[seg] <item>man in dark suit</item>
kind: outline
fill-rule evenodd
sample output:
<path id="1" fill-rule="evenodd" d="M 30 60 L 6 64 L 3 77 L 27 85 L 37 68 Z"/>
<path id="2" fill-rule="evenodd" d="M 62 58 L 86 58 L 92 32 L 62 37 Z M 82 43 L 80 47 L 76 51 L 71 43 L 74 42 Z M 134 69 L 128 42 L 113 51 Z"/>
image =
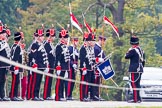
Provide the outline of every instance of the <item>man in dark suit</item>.
<path id="1" fill-rule="evenodd" d="M 130 39 L 131 48 L 129 48 L 129 49 L 125 56 L 125 59 L 130 59 L 130 63 L 128 72 L 130 72 L 131 79 L 131 83 L 133 90 L 133 100 L 129 100 L 128 102 L 141 102 L 141 98 L 140 95 L 139 90 L 135 90 L 138 88 L 140 88 L 140 83 L 141 77 L 143 70 L 143 69 L 145 62 L 145 57 L 144 52 L 139 45 L 139 38 L 135 36 L 132 36 Z"/>
<path id="2" fill-rule="evenodd" d="M 47 54 L 45 49 L 44 46 L 43 42 L 44 38 L 44 29 L 40 28 L 42 29 L 36 29 L 35 35 L 33 35 L 37 37 L 36 42 L 33 43 L 31 47 L 31 55 L 32 63 L 32 67 L 41 71 L 47 72 L 49 71 L 48 64 L 49 66 Z M 42 77 L 43 75 L 38 73 L 32 72 L 32 91 L 31 89 L 32 95 L 32 100 L 35 101 L 43 101 L 44 99 L 43 100 L 40 96 L 39 98 L 40 87 L 42 79 Z"/>
<path id="3" fill-rule="evenodd" d="M 96 61 L 96 64 L 102 63 L 103 62 L 105 57 L 105 53 L 102 48 L 105 43 L 106 39 L 106 37 L 104 36 L 99 36 L 99 38 L 98 42 L 95 43 L 94 49 Z M 97 87 L 98 86 L 94 87 L 95 93 L 94 91 L 95 95 L 93 99 L 95 101 L 102 101 L 105 100 L 100 97 L 100 92 L 99 88 L 100 90 L 99 86 Z M 95 79 L 94 83 L 99 85 L 100 83 L 101 85 L 101 77 L 99 72 L 96 68 L 95 73 Z"/>
<path id="4" fill-rule="evenodd" d="M 68 47 L 68 39 L 69 35 L 67 30 L 63 29 L 62 29 L 59 34 L 60 41 L 56 46 L 55 55 L 56 53 L 56 60 L 55 64 L 56 68 L 56 75 L 62 77 L 66 77 L 64 76 L 69 74 L 68 73 L 70 70 L 70 55 Z M 66 99 L 64 97 L 64 89 L 65 81 L 59 78 L 56 79 L 55 92 L 55 101 L 65 101 Z"/>
<path id="5" fill-rule="evenodd" d="M 18 96 L 18 89 L 20 81 L 20 72 L 23 72 L 23 69 L 18 67 L 19 66 L 13 66 L 13 64 L 10 68 L 12 75 L 12 79 L 11 88 L 10 95 L 11 101 L 20 101 L 24 100 L 20 98 Z M 11 48 L 11 60 L 17 62 L 21 64 L 23 63 L 23 50 L 21 47 L 22 42 L 21 44 L 23 37 L 22 39 L 22 34 L 20 32 L 16 32 L 14 35 L 14 41 L 15 41 Z"/>
<path id="6" fill-rule="evenodd" d="M 78 44 L 78 38 L 77 37 L 73 37 L 72 39 L 71 37 L 71 42 L 72 44 L 68 47 L 70 55 L 70 70 L 68 74 L 68 78 L 71 79 L 75 80 L 76 72 L 78 68 L 78 63 L 79 53 L 77 48 Z M 66 84 L 66 92 L 67 100 L 73 100 L 72 93 L 74 88 L 74 84 L 76 83 L 69 81 L 67 81 Z"/>
<path id="7" fill-rule="evenodd" d="M 11 50 L 8 43 L 7 44 L 8 38 L 11 34 L 10 35 L 10 30 L 8 29 L 4 26 L 3 25 L 1 21 L 0 22 L 0 56 L 2 56 L 9 59 L 10 57 L 10 52 Z M 5 96 L 5 89 L 4 91 L 5 85 L 7 72 L 7 68 L 8 69 L 10 65 L 0 61 L 0 101 L 10 101 L 10 98 L 6 97 Z"/>
<path id="8" fill-rule="evenodd" d="M 90 33 L 85 33 L 83 38 L 84 44 L 81 46 L 79 54 L 80 64 L 80 65 L 81 81 L 83 82 L 94 83 L 94 69 L 95 59 L 93 41 L 94 39 L 94 34 Z M 90 92 L 90 98 L 92 99 L 94 96 L 94 91 L 93 86 L 89 86 L 86 84 L 80 84 L 80 101 L 90 101 L 89 97 L 88 96 L 88 92 Z"/>
<path id="9" fill-rule="evenodd" d="M 48 73 L 53 74 L 54 69 L 55 57 L 55 49 L 53 43 L 55 36 L 56 32 L 55 34 L 55 31 L 53 27 L 47 30 L 46 31 L 46 36 L 47 38 L 45 42 L 44 41 L 44 46 L 47 53 L 49 65 L 48 64 L 49 69 Z M 53 100 L 53 98 L 51 96 L 52 79 L 52 77 L 46 76 L 45 77 L 44 89 L 43 96 L 44 100 Z"/>

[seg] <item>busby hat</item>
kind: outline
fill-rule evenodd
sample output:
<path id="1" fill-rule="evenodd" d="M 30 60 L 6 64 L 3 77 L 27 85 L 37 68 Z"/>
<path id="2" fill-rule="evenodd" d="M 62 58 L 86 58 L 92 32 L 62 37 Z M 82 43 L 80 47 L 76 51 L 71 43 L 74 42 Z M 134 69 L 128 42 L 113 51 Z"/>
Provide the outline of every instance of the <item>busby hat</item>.
<path id="1" fill-rule="evenodd" d="M 22 37 L 20 32 L 16 32 L 15 34 L 14 32 L 14 40 L 16 41 L 20 41 Z"/>
<path id="2" fill-rule="evenodd" d="M 0 34 L 6 33 L 8 37 L 12 34 L 11 33 L 10 29 L 9 29 L 4 26 L 0 26 Z"/>
<path id="3" fill-rule="evenodd" d="M 0 19 L 0 34 L 6 33 L 6 29 L 2 22 L 1 21 Z"/>
<path id="4" fill-rule="evenodd" d="M 6 29 L 4 29 L 4 26 L 0 26 L 0 34 L 5 33 L 6 33 Z"/>
<path id="5" fill-rule="evenodd" d="M 59 34 L 59 38 L 68 38 L 69 36 L 68 31 L 64 29 L 62 29 Z"/>
<path id="6" fill-rule="evenodd" d="M 83 41 L 94 41 L 95 39 L 95 35 L 94 34 L 85 32 L 84 34 Z"/>
<path id="7" fill-rule="evenodd" d="M 132 45 L 136 45 L 139 44 L 139 38 L 136 36 L 131 36 L 130 41 L 131 46 Z"/>
<path id="8" fill-rule="evenodd" d="M 34 36 L 39 37 L 44 36 L 44 29 L 36 29 L 36 33 L 35 31 Z"/>
<path id="9" fill-rule="evenodd" d="M 54 28 L 49 28 L 51 29 L 47 29 L 46 32 L 46 36 L 49 37 L 49 36 L 54 37 L 56 35 L 55 30 Z"/>

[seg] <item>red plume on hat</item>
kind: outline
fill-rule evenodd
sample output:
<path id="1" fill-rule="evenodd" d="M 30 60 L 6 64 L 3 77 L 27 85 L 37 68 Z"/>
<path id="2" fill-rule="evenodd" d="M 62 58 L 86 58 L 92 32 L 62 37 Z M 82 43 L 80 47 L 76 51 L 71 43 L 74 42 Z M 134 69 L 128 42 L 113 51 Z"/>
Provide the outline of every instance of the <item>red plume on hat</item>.
<path id="1" fill-rule="evenodd" d="M 68 31 L 64 29 L 62 29 L 59 34 L 59 38 L 68 38 L 69 36 Z"/>
<path id="2" fill-rule="evenodd" d="M 36 29 L 36 33 L 35 31 L 34 36 L 39 37 L 44 36 L 44 25 L 42 23 L 42 28 Z"/>
<path id="3" fill-rule="evenodd" d="M 4 33 L 4 27 L 2 21 L 0 19 L 0 33 Z"/>
<path id="4" fill-rule="evenodd" d="M 0 32 L 4 31 L 3 30 L 3 25 L 0 19 Z"/>
<path id="5" fill-rule="evenodd" d="M 11 34 L 11 31 L 10 30 L 5 23 L 5 25 L 3 25 L 3 24 L 0 20 L 0 34 L 5 33 L 7 33 L 8 38 Z"/>
<path id="6" fill-rule="evenodd" d="M 54 37 L 56 35 L 54 27 L 50 27 L 52 28 L 46 30 L 46 36 L 49 37 L 49 36 Z"/>

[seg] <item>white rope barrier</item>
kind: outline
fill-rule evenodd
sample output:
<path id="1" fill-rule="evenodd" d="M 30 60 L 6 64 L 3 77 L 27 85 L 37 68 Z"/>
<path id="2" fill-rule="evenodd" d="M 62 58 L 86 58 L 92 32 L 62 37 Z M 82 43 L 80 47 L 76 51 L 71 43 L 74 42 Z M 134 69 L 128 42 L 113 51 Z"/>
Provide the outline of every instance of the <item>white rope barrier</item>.
<path id="1" fill-rule="evenodd" d="M 51 74 L 38 70 L 33 68 L 25 65 L 23 65 L 19 63 L 12 61 L 11 60 L 6 58 L 2 56 L 0 56 L 0 61 L 4 62 L 11 65 L 17 66 L 24 69 L 29 70 L 33 72 L 34 72 L 45 75 L 55 78 L 59 78 L 63 80 L 68 81 L 74 82 L 80 84 L 88 85 L 93 86 L 97 86 L 103 88 L 115 89 L 122 90 L 129 90 L 130 88 L 121 87 L 117 86 L 119 87 L 113 86 L 104 85 L 100 84 L 101 85 L 86 82 L 84 81 L 80 81 L 66 78 L 54 75 L 55 74 Z M 131 88 L 131 90 L 152 90 L 152 88 Z M 160 88 L 155 88 L 157 91 L 158 89 L 161 90 Z"/>

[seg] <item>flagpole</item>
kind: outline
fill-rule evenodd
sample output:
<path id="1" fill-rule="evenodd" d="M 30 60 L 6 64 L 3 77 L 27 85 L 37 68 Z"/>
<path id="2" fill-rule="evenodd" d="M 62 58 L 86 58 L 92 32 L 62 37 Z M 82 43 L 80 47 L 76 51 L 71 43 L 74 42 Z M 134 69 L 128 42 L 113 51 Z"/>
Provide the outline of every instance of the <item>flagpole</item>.
<path id="1" fill-rule="evenodd" d="M 56 21 L 57 25 L 63 29 L 65 28 L 61 25 L 61 24 Z"/>

